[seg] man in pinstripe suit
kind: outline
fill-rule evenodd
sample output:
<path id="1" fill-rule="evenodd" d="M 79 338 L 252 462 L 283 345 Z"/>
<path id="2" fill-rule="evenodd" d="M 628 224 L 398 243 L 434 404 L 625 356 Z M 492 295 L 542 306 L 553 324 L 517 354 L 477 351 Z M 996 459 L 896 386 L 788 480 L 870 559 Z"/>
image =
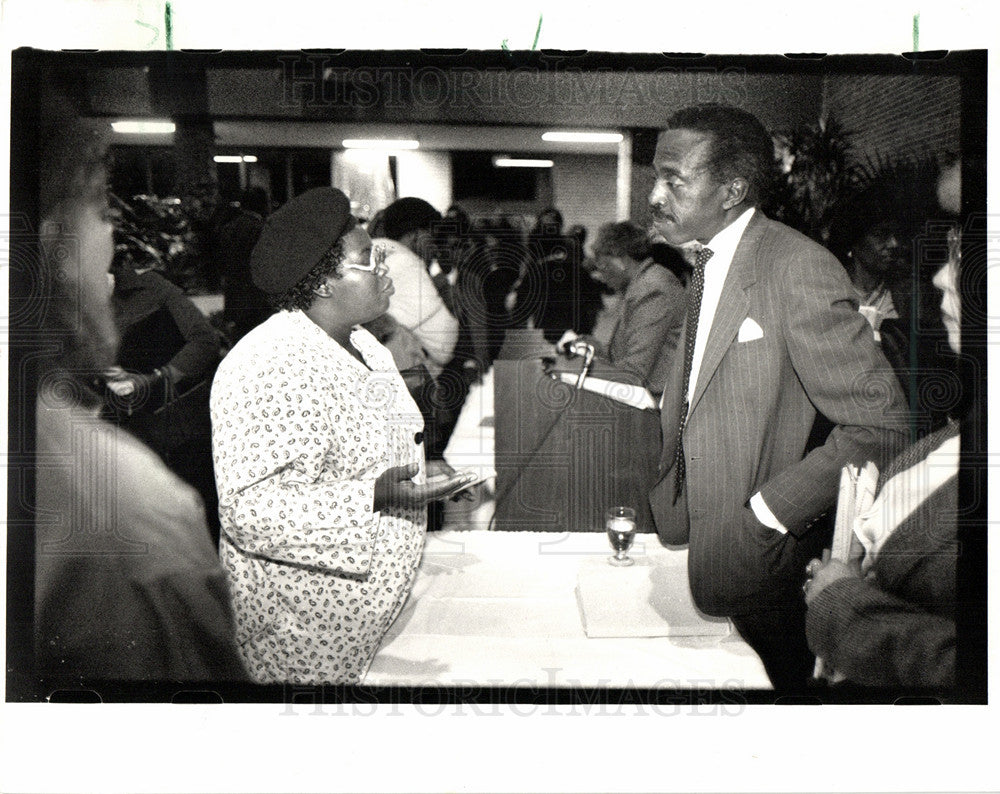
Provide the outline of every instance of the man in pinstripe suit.
<path id="1" fill-rule="evenodd" d="M 703 105 L 676 111 L 659 137 L 654 160 L 656 182 L 650 197 L 655 227 L 672 246 L 698 250 L 682 341 L 664 389 L 661 414 L 663 445 L 658 481 L 649 497 L 660 540 L 666 544 L 689 543 L 688 572 L 694 601 L 707 614 L 729 617 L 761 658 L 775 687 L 784 690 L 806 686 L 813 662 L 804 637 L 803 567 L 828 540 L 812 525 L 835 501 L 841 466 L 850 461 L 884 463 L 906 440 L 906 407 L 897 381 L 853 301 L 853 289 L 840 263 L 816 242 L 764 216 L 758 206 L 771 176 L 773 141 L 756 117 L 730 106 Z M 817 410 L 836 424 L 825 444 L 804 454 Z"/>

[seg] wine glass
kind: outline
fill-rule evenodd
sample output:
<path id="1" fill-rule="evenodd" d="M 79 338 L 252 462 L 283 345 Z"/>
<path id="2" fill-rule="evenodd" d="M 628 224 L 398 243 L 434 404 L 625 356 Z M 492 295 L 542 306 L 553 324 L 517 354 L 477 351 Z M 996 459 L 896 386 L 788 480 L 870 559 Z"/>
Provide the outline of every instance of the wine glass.
<path id="1" fill-rule="evenodd" d="M 634 565 L 634 560 L 627 555 L 627 551 L 631 547 L 634 540 L 636 525 L 636 514 L 633 508 L 622 506 L 616 506 L 606 510 L 606 521 L 605 525 L 609 540 L 616 554 L 608 559 L 609 563 L 615 566 L 622 567 Z"/>

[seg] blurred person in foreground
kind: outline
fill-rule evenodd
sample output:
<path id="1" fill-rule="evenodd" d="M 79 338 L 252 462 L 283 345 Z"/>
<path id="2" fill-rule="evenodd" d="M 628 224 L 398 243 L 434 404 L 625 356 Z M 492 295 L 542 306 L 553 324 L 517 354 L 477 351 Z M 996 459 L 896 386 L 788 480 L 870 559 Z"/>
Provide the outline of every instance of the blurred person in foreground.
<path id="1" fill-rule="evenodd" d="M 960 420 L 969 405 L 959 386 L 948 423 L 908 448 L 880 474 L 874 502 L 854 522 L 854 544 L 861 554 L 848 563 L 832 560 L 828 551 L 808 564 L 804 591 L 808 607 L 806 628 L 810 647 L 841 680 L 869 687 L 949 687 L 954 684 L 956 645 L 956 566 L 958 554 L 958 472 L 960 461 Z M 957 355 L 960 351 L 961 305 L 959 285 L 960 251 L 957 236 L 952 237 L 948 259 L 935 275 L 933 283 L 941 292 L 940 309 L 950 348 Z M 954 178 L 946 172 L 942 181 L 941 206 L 957 215 L 960 207 L 957 184 L 947 187 Z"/>
<path id="2" fill-rule="evenodd" d="M 432 484 L 426 478 L 422 417 L 388 351 L 362 326 L 387 312 L 394 286 L 386 271 L 384 255 L 350 214 L 350 202 L 340 190 L 325 187 L 312 189 L 289 201 L 269 217 L 250 261 L 254 282 L 272 298 L 279 311 L 244 337 L 224 359 L 216 374 L 211 396 L 213 444 L 222 526 L 220 550 L 232 591 L 240 651 L 253 679 L 259 682 L 356 683 L 362 680 L 383 638 L 409 594 L 424 543 L 428 502 L 453 494 L 471 479 L 445 468 Z"/>
<path id="3" fill-rule="evenodd" d="M 97 417 L 102 398 L 88 387 L 114 364 L 118 337 L 111 306 L 107 274 L 112 256 L 112 228 L 108 220 L 104 154 L 108 140 L 107 124 L 76 119 L 67 98 L 76 92 L 55 77 L 43 80 L 40 94 L 42 158 L 40 173 L 41 264 L 52 291 L 44 327 L 47 340 L 60 339 L 60 348 L 41 364 L 37 403 L 37 518 L 35 526 L 35 657 L 39 673 L 77 680 L 215 681 L 246 678 L 235 646 L 233 622 L 224 575 L 210 540 L 199 495 L 165 467 L 157 456 L 132 436 Z"/>

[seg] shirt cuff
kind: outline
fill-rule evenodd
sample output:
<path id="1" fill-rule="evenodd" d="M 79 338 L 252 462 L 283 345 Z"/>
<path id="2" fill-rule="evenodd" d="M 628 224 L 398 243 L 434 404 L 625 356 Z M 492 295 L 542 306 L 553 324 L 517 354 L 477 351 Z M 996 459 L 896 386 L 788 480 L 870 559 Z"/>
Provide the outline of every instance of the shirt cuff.
<path id="1" fill-rule="evenodd" d="M 758 492 L 751 498 L 749 503 L 759 522 L 764 525 L 774 529 L 782 534 L 787 534 L 787 528 L 783 526 L 766 505 L 760 492 Z"/>

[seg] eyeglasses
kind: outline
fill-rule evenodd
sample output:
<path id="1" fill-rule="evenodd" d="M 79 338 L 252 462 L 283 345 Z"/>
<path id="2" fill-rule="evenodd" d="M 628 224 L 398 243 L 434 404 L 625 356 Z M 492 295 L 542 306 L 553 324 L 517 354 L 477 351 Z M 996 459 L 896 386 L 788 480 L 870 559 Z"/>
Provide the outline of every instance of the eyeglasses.
<path id="1" fill-rule="evenodd" d="M 365 272 L 373 272 L 379 275 L 384 275 L 388 273 L 388 269 L 385 264 L 387 256 L 387 251 L 384 245 L 380 244 L 372 247 L 368 263 L 364 264 L 346 261 L 342 263 L 343 268 L 353 269 Z"/>

